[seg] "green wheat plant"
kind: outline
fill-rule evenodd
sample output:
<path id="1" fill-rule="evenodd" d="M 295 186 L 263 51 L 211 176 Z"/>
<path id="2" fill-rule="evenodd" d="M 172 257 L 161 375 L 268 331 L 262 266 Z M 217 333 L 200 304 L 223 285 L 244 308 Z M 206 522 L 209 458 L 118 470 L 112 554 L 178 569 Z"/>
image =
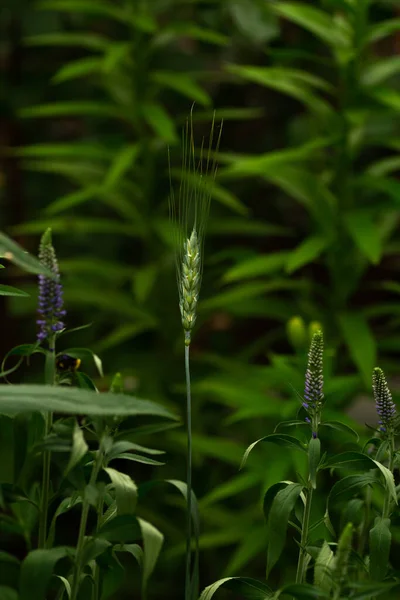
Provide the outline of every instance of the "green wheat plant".
<path id="1" fill-rule="evenodd" d="M 215 135 L 215 119 L 212 123 L 208 149 L 204 147 L 204 139 L 201 145 L 199 158 L 196 157 L 196 152 L 193 127 L 193 116 L 191 112 L 182 136 L 182 162 L 181 181 L 178 193 L 175 195 L 171 183 L 170 203 L 170 215 L 175 228 L 176 268 L 180 315 L 184 334 L 185 359 L 186 402 L 187 452 L 187 528 L 185 583 L 185 600 L 195 600 L 198 596 L 198 531 L 195 535 L 195 557 L 192 565 L 192 404 L 190 362 L 190 347 L 194 325 L 196 321 L 198 301 L 200 292 L 203 268 L 204 239 L 211 201 L 212 187 L 217 171 L 216 157 L 219 147 L 222 125 L 219 134 Z"/>

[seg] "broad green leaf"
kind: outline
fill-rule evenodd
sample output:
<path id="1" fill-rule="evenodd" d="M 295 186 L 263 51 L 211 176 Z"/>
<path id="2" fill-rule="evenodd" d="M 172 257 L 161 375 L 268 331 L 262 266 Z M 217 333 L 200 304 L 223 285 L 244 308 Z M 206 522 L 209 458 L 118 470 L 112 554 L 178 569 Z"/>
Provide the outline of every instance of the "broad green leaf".
<path id="1" fill-rule="evenodd" d="M 0 284 L 0 296 L 4 296 L 25 297 L 29 297 L 29 294 L 25 292 L 14 287 L 8 285 Z"/>
<path id="2" fill-rule="evenodd" d="M 321 446 L 319 438 L 311 438 L 308 447 L 309 476 L 311 484 L 314 489 L 316 488 L 316 479 L 317 471 L 320 459 L 320 450 Z"/>
<path id="3" fill-rule="evenodd" d="M 384 579 L 388 569 L 391 543 L 390 519 L 386 518 L 376 517 L 374 526 L 369 533 L 370 563 L 370 576 L 373 581 L 381 581 Z"/>
<path id="4" fill-rule="evenodd" d="M 329 458 L 321 465 L 321 468 L 346 468 L 353 469 L 368 470 L 373 468 L 377 468 L 377 465 L 373 459 L 367 455 L 359 452 L 348 451 Z"/>
<path id="5" fill-rule="evenodd" d="M 78 59 L 67 63 L 62 66 L 52 78 L 52 83 L 58 84 L 73 79 L 101 72 L 102 66 L 102 58 L 90 56 Z"/>
<path id="6" fill-rule="evenodd" d="M 156 84 L 162 88 L 166 87 L 172 89 L 189 98 L 192 102 L 196 102 L 203 106 L 209 106 L 211 103 L 211 98 L 197 83 L 192 77 L 185 73 L 179 73 L 175 71 L 153 71 L 150 75 L 150 79 Z"/>
<path id="7" fill-rule="evenodd" d="M 244 466 L 250 453 L 256 445 L 260 442 L 268 442 L 276 444 L 281 446 L 299 449 L 306 453 L 307 453 L 306 447 L 301 441 L 294 437 L 285 434 L 275 433 L 264 437 L 251 444 L 246 450 L 243 456 L 242 461 L 240 466 L 241 470 Z"/>
<path id="8" fill-rule="evenodd" d="M 30 552 L 22 563 L 21 568 L 20 579 L 19 600 L 46 600 L 47 596 L 47 589 L 55 567 L 57 562 L 61 559 L 67 556 L 73 557 L 74 549 L 65 547 L 56 547 L 58 548 L 34 550 Z"/>
<path id="9" fill-rule="evenodd" d="M 327 427 L 335 430 L 340 431 L 343 433 L 349 434 L 353 436 L 357 439 L 357 442 L 359 440 L 359 436 L 357 432 L 349 426 L 339 421 L 326 421 L 321 423 L 320 427 Z"/>
<path id="10" fill-rule="evenodd" d="M 113 394 L 108 392 L 100 394 L 86 390 L 71 388 L 64 386 L 58 387 L 32 384 L 30 385 L 0 386 L 0 413 L 14 415 L 24 411 L 48 411 L 67 414 L 88 414 L 110 416 L 151 416 L 160 417 L 177 421 L 177 417 L 162 406 L 147 400 L 143 400 L 124 394 Z"/>
<path id="11" fill-rule="evenodd" d="M 272 590 L 264 583 L 254 579 L 242 577 L 227 577 L 216 582 L 204 589 L 199 600 L 211 600 L 216 592 L 222 587 L 229 589 L 239 594 L 247 600 L 265 600 L 272 597 Z"/>
<path id="12" fill-rule="evenodd" d="M 224 282 L 233 282 L 260 276 L 265 276 L 270 275 L 282 270 L 287 262 L 290 255 L 288 252 L 280 252 L 266 255 L 256 256 L 245 260 L 237 264 L 231 268 L 224 274 Z"/>
<path id="13" fill-rule="evenodd" d="M 0 258 L 5 258 L 9 261 L 16 264 L 25 271 L 36 274 L 43 274 L 53 278 L 54 274 L 41 263 L 38 259 L 27 252 L 20 246 L 6 235 L 0 232 Z M 42 232 L 45 228 L 39 230 Z"/>
<path id="14" fill-rule="evenodd" d="M 286 272 L 291 273 L 304 266 L 318 258 L 330 244 L 330 240 L 325 237 L 319 236 L 310 236 L 289 254 L 286 264 Z"/>
<path id="15" fill-rule="evenodd" d="M 177 21 L 170 24 L 165 23 L 164 28 L 164 37 L 161 33 L 161 38 L 173 41 L 176 37 L 180 38 L 182 37 L 195 39 L 203 42 L 221 46 L 225 46 L 229 44 L 229 37 L 217 31 L 197 25 L 196 25 L 193 20 L 188 22 L 181 22 Z M 156 38 L 155 39 L 156 45 L 161 45 L 161 40 Z"/>
<path id="16" fill-rule="evenodd" d="M 289 481 L 281 481 L 274 484 L 269 487 L 266 491 L 264 495 L 263 504 L 263 511 L 266 522 L 268 522 L 270 512 L 273 501 L 279 491 L 286 488 L 288 485 L 292 485 L 294 482 L 287 480 Z"/>
<path id="17" fill-rule="evenodd" d="M 303 488 L 301 484 L 293 483 L 278 491 L 272 503 L 269 514 L 267 527 L 268 533 L 267 571 L 267 576 L 273 567 L 277 562 L 284 548 L 288 523 L 290 515 Z"/>
<path id="18" fill-rule="evenodd" d="M 143 543 L 143 565 L 142 588 L 142 596 L 146 597 L 147 588 L 149 579 L 152 574 L 160 553 L 164 540 L 164 536 L 153 525 L 146 521 L 139 518 L 138 520 L 141 528 Z"/>
<path id="19" fill-rule="evenodd" d="M 351 30 L 347 22 L 339 22 L 333 19 L 330 14 L 314 6 L 299 2 L 278 2 L 271 4 L 271 9 L 277 14 L 303 27 L 318 37 L 328 45 L 333 47 L 333 49 L 350 47 L 351 42 Z"/>
<path id="20" fill-rule="evenodd" d="M 348 347 L 352 358 L 354 362 L 363 376 L 364 382 L 369 388 L 370 384 L 372 371 L 376 363 L 376 344 L 367 321 L 360 312 L 356 313 L 347 312 L 339 315 L 339 322 L 343 336 Z"/>
<path id="21" fill-rule="evenodd" d="M 376 225 L 376 217 L 368 211 L 361 209 L 355 211 L 344 213 L 344 221 L 348 231 L 354 242 L 363 255 L 373 264 L 378 264 L 380 260 L 383 251 L 381 238 Z"/>
<path id="22" fill-rule="evenodd" d="M 104 469 L 106 471 L 110 478 L 114 487 L 117 506 L 118 515 L 134 514 L 137 501 L 137 487 L 129 475 L 120 472 L 112 468 L 108 467 Z"/>
<path id="23" fill-rule="evenodd" d="M 142 535 L 138 519 L 132 514 L 125 514 L 123 515 L 114 516 L 102 526 L 96 533 L 96 537 L 112 542 L 121 543 L 129 542 L 130 543 L 141 539 Z"/>
<path id="24" fill-rule="evenodd" d="M 323 545 L 319 553 L 315 563 L 314 574 L 314 584 L 325 592 L 329 594 L 332 588 L 333 581 L 334 561 L 334 556 L 333 552 L 326 541 L 324 539 Z"/>
<path id="25" fill-rule="evenodd" d="M 139 144 L 129 144 L 131 145 L 124 146 L 114 158 L 109 170 L 106 175 L 104 181 L 104 185 L 106 188 L 110 188 L 116 185 L 129 169 L 131 169 L 134 164 L 140 149 Z"/>
<path id="26" fill-rule="evenodd" d="M 177 140 L 177 136 L 174 122 L 161 104 L 148 102 L 142 106 L 142 111 L 144 119 L 157 135 L 163 140 L 168 143 L 174 144 Z"/>

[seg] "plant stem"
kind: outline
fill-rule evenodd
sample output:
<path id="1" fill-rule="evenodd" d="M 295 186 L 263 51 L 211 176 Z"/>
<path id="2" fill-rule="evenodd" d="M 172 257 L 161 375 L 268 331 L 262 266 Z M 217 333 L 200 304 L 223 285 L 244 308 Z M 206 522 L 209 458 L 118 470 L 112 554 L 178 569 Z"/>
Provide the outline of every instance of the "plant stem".
<path id="1" fill-rule="evenodd" d="M 46 547 L 47 529 L 50 480 L 51 456 L 51 451 L 45 450 L 43 456 L 42 485 L 40 504 L 39 529 L 38 540 L 38 548 L 42 549 Z M 49 337 L 49 349 L 46 354 L 45 367 L 45 381 L 47 385 L 56 385 L 55 335 Z M 53 416 L 51 412 L 45 414 L 45 422 L 44 439 L 48 436 L 52 426 Z"/>
<path id="2" fill-rule="evenodd" d="M 84 546 L 87 521 L 90 505 L 86 489 L 84 490 L 82 510 L 75 559 L 75 563 L 72 584 L 70 600 L 77 600 L 77 597 L 79 589 L 80 578 L 83 566 L 82 561 Z M 101 439 L 100 446 L 95 457 L 88 486 L 94 486 L 97 478 L 97 476 L 102 464 L 103 454 L 103 444 Z"/>
<path id="3" fill-rule="evenodd" d="M 389 471 L 393 474 L 394 464 L 394 455 L 395 451 L 394 442 L 394 438 L 392 434 L 389 445 L 389 462 L 388 467 Z M 382 514 L 382 518 L 388 518 L 390 514 L 391 498 L 390 492 L 387 488 L 384 503 Z"/>
<path id="4" fill-rule="evenodd" d="M 93 599 L 94 600 L 100 600 L 100 570 L 99 566 L 96 561 L 94 575 Z M 99 500 L 97 508 L 97 530 L 101 529 L 100 528 L 101 522 L 103 516 L 104 496 L 102 492 L 99 497 Z"/>
<path id="5" fill-rule="evenodd" d="M 191 530 L 192 492 L 192 448 L 191 403 L 191 389 L 190 366 L 190 346 L 188 343 L 185 347 L 185 370 L 186 382 L 187 404 L 187 504 L 186 527 L 187 540 L 186 547 L 186 564 L 185 587 L 185 600 L 191 600 L 191 544 L 192 534 Z"/>
<path id="6" fill-rule="evenodd" d="M 302 527 L 299 556 L 296 577 L 296 583 L 302 583 L 304 578 L 305 572 L 305 563 L 307 552 L 305 548 L 308 540 L 308 534 L 311 510 L 312 498 L 313 493 L 313 489 L 310 482 L 307 490 Z"/>

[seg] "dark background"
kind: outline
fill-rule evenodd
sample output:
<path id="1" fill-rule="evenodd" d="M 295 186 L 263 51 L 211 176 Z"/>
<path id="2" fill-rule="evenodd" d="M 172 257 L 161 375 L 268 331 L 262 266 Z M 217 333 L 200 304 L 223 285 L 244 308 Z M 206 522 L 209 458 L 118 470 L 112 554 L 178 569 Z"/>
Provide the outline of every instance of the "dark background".
<path id="1" fill-rule="evenodd" d="M 246 445 L 271 431 L 278 421 L 296 417 L 302 386 L 310 330 L 322 325 L 326 341 L 326 410 L 329 417 L 375 424 L 369 374 L 377 363 L 385 369 L 396 393 L 400 323 L 399 285 L 400 128 L 400 12 L 395 1 L 320 0 L 302 4 L 253 0 L 55 0 L 51 1 L 3 0 L 1 5 L 0 88 L 0 228 L 34 253 L 43 229 L 51 225 L 63 277 L 68 327 L 93 322 L 92 327 L 74 335 L 73 346 L 89 346 L 102 357 L 107 375 L 97 386 L 106 389 L 114 372 L 122 371 L 128 391 L 173 407 L 184 415 L 183 335 L 180 327 L 168 206 L 169 185 L 167 151 L 170 146 L 173 183 L 179 185 L 180 135 L 193 102 L 196 142 L 208 137 L 214 108 L 217 121 L 224 120 L 217 184 L 214 189 L 206 246 L 204 275 L 197 329 L 193 341 L 194 443 L 194 480 L 202 517 L 202 585 L 228 575 L 264 576 L 265 544 L 261 500 L 265 488 L 305 467 L 286 449 L 259 447 L 243 472 L 237 470 Z M 166 536 L 165 548 L 151 587 L 151 598 L 174 598 L 182 595 L 184 538 L 182 502 L 167 487 L 164 494 L 149 495 L 140 509 Z M 31 299 L 0 299 L 1 322 L 0 351 L 2 357 L 14 345 L 35 339 L 35 279 L 9 268 L 1 280 L 31 292 Z M 185 478 L 185 434 L 181 427 L 151 437 L 151 445 L 168 451 L 165 468 L 137 467 L 130 474 L 139 482 L 154 478 Z M 297 548 L 291 540 L 278 569 L 273 570 L 271 583 L 293 580 Z M 330 452 L 345 448 L 350 442 L 334 432 L 323 440 Z M 34 362 L 21 378 L 38 381 L 41 376 Z M 137 574 L 127 578 L 127 596 Z M 323 487 L 317 501 L 323 514 Z M 95 377 L 91 363 L 82 366 Z"/>

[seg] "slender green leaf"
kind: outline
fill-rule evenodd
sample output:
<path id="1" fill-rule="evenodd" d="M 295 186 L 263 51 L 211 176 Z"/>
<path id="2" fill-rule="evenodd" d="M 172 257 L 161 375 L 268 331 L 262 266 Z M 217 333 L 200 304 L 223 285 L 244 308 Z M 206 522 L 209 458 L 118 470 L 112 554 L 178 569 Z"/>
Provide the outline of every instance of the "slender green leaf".
<path id="1" fill-rule="evenodd" d="M 140 518 L 138 519 L 141 529 L 144 549 L 143 554 L 143 565 L 142 588 L 142 594 L 144 598 L 147 591 L 148 582 L 151 575 L 152 574 L 160 553 L 164 540 L 164 536 L 152 525 L 146 521 Z"/>
<path id="2" fill-rule="evenodd" d="M 238 263 L 227 271 L 224 276 L 224 281 L 229 282 L 233 282 L 260 276 L 267 276 L 283 270 L 283 269 L 289 258 L 290 254 L 287 252 L 280 252 L 266 255 L 256 256 Z"/>
<path id="3" fill-rule="evenodd" d="M 264 437 L 251 444 L 246 450 L 243 456 L 240 468 L 243 468 L 247 460 L 250 453 L 256 445 L 260 442 L 268 442 L 276 444 L 280 446 L 288 447 L 297 449 L 301 450 L 306 453 L 307 451 L 306 447 L 301 441 L 294 437 L 285 434 L 275 433 Z"/>
<path id="4" fill-rule="evenodd" d="M 160 138 L 166 142 L 172 144 L 176 142 L 178 138 L 176 133 L 174 121 L 172 119 L 161 104 L 147 102 L 142 108 L 144 119 L 147 123 Z"/>
<path id="5" fill-rule="evenodd" d="M 69 461 L 67 466 L 64 472 L 64 475 L 68 474 L 80 461 L 85 455 L 88 450 L 88 446 L 85 440 L 83 432 L 76 421 L 75 421 L 73 433 L 72 438 L 72 449 Z"/>
<path id="6" fill-rule="evenodd" d="M 314 574 L 314 584 L 325 592 L 330 593 L 333 584 L 334 564 L 335 561 L 333 552 L 326 541 L 324 539 L 323 545 L 319 553 L 315 563 Z"/>
<path id="7" fill-rule="evenodd" d="M 167 419 L 178 420 L 175 416 L 162 406 L 147 400 L 143 400 L 124 394 L 103 393 L 99 394 L 91 391 L 73 388 L 36 385 L 16 385 L 14 386 L 0 386 L 0 413 L 14 415 L 24 411 L 32 412 L 42 410 L 67 414 L 89 414 L 111 416 L 139 416 L 143 415 L 159 417 Z"/>
<path id="8" fill-rule="evenodd" d="M 66 63 L 60 68 L 52 78 L 53 83 L 57 84 L 74 79 L 87 76 L 92 74 L 101 72 L 102 66 L 102 58 L 90 56 L 82 58 Z"/>
<path id="9" fill-rule="evenodd" d="M 280 589 L 274 598 L 279 598 L 282 594 L 286 596 L 291 596 L 299 600 L 317 600 L 327 598 L 327 599 L 331 596 L 321 589 L 316 587 L 309 584 L 289 584 Z"/>
<path id="10" fill-rule="evenodd" d="M 330 240 L 325 237 L 319 236 L 312 236 L 309 237 L 290 253 L 286 265 L 286 270 L 288 273 L 292 273 L 298 269 L 317 259 L 326 249 L 330 244 Z"/>
<path id="11" fill-rule="evenodd" d="M 178 73 L 174 71 L 153 71 L 150 76 L 152 81 L 162 88 L 166 87 L 174 90 L 186 97 L 188 97 L 192 102 L 196 102 L 203 106 L 209 106 L 211 103 L 211 98 L 197 83 L 192 77 L 185 73 Z"/>
<path id="12" fill-rule="evenodd" d="M 0 296 L 4 296 L 25 297 L 29 297 L 29 294 L 24 291 L 8 285 L 0 284 Z"/>
<path id="13" fill-rule="evenodd" d="M 353 436 L 357 439 L 357 442 L 359 440 L 359 436 L 357 432 L 349 426 L 341 422 L 337 421 L 326 421 L 321 423 L 320 427 L 327 427 L 335 430 L 340 431 L 343 433 L 349 434 Z"/>
<path id="14" fill-rule="evenodd" d="M 138 144 L 129 144 L 131 145 L 124 146 L 115 157 L 105 178 L 104 185 L 106 188 L 110 188 L 116 185 L 123 177 L 128 170 L 132 168 L 138 155 L 140 149 Z"/>
<path id="15" fill-rule="evenodd" d="M 3 233 L 0 231 L 0 258 L 5 258 L 19 266 L 25 271 L 36 274 L 43 274 L 53 278 L 54 274 L 41 263 L 38 259 L 27 252 L 15 242 Z"/>

